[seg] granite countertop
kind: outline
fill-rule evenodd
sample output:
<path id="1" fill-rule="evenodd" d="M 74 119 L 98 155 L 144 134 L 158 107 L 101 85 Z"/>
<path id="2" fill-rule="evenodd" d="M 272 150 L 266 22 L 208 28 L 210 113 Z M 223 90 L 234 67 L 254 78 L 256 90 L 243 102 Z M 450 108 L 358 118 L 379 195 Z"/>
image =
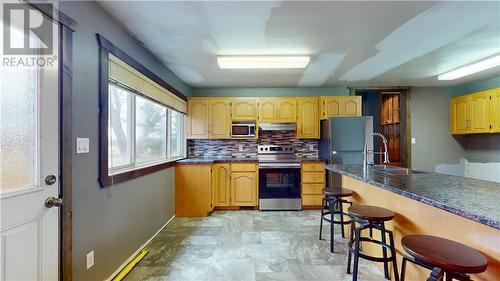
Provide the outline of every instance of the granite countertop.
<path id="1" fill-rule="evenodd" d="M 191 157 L 187 158 L 177 161 L 178 164 L 210 164 L 216 163 L 239 162 L 258 162 L 258 158 L 253 156 L 249 157 Z M 323 161 L 322 159 L 315 157 L 300 157 L 294 159 L 294 162 L 304 162 Z"/>
<path id="2" fill-rule="evenodd" d="M 500 183 L 486 181 L 429 172 L 419 172 L 412 174 L 406 174 L 400 175 L 387 173 L 376 167 L 369 167 L 365 174 L 362 165 L 330 165 L 324 165 L 327 170 L 347 176 L 415 200 L 495 228 L 500 230 Z"/>

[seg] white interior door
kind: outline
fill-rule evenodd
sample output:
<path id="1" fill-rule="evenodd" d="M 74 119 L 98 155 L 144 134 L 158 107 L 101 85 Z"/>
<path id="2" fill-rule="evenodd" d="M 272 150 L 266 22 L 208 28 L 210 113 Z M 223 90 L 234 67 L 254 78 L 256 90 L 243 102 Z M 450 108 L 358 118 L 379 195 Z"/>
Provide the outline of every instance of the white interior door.
<path id="1" fill-rule="evenodd" d="M 59 194 L 58 165 L 59 158 L 58 105 L 58 75 L 57 62 L 53 67 L 34 68 L 30 67 L 4 67 L 1 72 L 0 79 L 1 84 L 0 103 L 0 194 L 1 230 L 0 280 L 58 280 L 59 250 L 59 208 L 47 208 L 44 201 L 52 195 L 57 198 Z M 48 175 L 54 175 L 56 179 L 55 183 L 45 183 Z"/>

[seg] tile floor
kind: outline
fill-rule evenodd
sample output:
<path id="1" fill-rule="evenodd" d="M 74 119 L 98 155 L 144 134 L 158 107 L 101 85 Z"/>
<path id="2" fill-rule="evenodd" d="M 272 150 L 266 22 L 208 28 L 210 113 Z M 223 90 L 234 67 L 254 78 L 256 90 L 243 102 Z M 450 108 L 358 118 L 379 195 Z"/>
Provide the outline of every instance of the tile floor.
<path id="1" fill-rule="evenodd" d="M 229 281 L 248 280 L 352 280 L 352 276 L 345 273 L 347 260 L 346 243 L 338 234 L 335 240 L 336 254 L 329 253 L 328 226 L 324 234 L 324 240 L 319 241 L 319 211 L 283 212 L 229 211 L 227 212 L 214 212 L 207 218 L 176 218 L 162 230 L 147 247 L 151 251 L 127 276 L 125 280 L 225 280 Z M 359 280 L 384 280 L 382 272 L 371 262 L 360 261 Z"/>

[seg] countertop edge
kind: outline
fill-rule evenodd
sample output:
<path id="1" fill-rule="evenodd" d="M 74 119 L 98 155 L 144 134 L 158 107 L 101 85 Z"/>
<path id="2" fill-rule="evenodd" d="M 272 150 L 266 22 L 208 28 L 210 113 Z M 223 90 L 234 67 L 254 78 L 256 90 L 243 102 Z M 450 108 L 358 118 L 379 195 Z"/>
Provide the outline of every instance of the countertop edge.
<path id="1" fill-rule="evenodd" d="M 202 164 L 208 165 L 216 163 L 226 163 L 247 162 L 257 162 L 260 160 L 253 158 L 244 159 L 246 158 L 224 159 L 209 159 L 195 158 L 189 159 L 191 158 L 186 158 L 177 161 L 176 164 L 181 165 L 204 165 Z M 300 162 L 325 162 L 325 160 L 320 159 L 316 159 L 310 158 L 312 159 L 300 159 Z"/>
<path id="2" fill-rule="evenodd" d="M 325 167 L 327 170 L 341 174 L 366 183 L 389 191 L 405 197 L 451 213 L 460 216 L 494 228 L 500 230 L 500 222 L 486 216 L 478 214 L 476 214 L 450 206 L 430 198 L 425 197 L 411 192 L 406 191 L 396 188 L 371 180 L 365 178 L 345 171 L 334 167 Z"/>

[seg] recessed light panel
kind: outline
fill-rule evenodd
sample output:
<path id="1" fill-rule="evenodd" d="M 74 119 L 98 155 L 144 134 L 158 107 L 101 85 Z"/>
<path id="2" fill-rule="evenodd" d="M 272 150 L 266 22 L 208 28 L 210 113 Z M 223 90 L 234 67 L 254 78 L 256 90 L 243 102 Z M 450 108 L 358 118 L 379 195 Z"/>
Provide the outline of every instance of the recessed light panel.
<path id="1" fill-rule="evenodd" d="M 283 69 L 300 68 L 304 68 L 308 65 L 309 61 L 309 56 L 221 56 L 217 58 L 218 64 L 221 69 Z"/>
<path id="2" fill-rule="evenodd" d="M 465 66 L 438 76 L 438 80 L 452 80 L 466 76 L 475 73 L 495 67 L 500 65 L 500 55 L 495 56 L 482 61 Z"/>

